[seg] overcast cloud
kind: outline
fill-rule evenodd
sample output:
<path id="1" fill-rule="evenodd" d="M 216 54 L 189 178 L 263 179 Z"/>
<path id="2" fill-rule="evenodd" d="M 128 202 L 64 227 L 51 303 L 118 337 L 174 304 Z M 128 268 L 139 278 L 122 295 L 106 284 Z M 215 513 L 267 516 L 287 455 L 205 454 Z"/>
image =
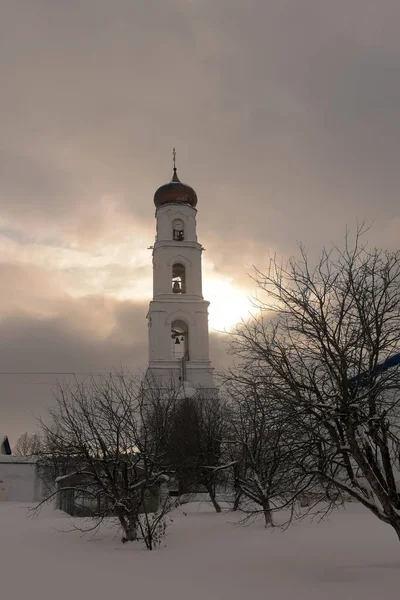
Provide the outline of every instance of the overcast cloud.
<path id="1" fill-rule="evenodd" d="M 198 234 L 207 251 L 204 256 L 205 296 L 217 303 L 219 284 L 233 285 L 244 296 L 253 292 L 247 274 L 252 263 L 262 269 L 269 252 L 292 254 L 301 240 L 315 253 L 321 244 L 342 239 L 345 228 L 365 219 L 373 223 L 368 239 L 374 244 L 397 249 L 400 236 L 399 166 L 400 146 L 400 3 L 396 0 L 133 0 L 3 0 L 0 9 L 0 353 L 0 372 L 96 372 L 114 367 L 145 368 L 147 359 L 147 306 L 151 292 L 151 256 L 147 248 L 154 242 L 154 190 L 171 178 L 171 146 L 177 146 L 179 177 L 194 186 L 199 197 Z M 35 428 L 34 417 L 51 399 L 52 376 L 0 375 L 0 429 L 14 441 L 20 432 Z M 215 335 L 211 338 L 212 356 L 217 369 L 224 363 L 224 349 Z"/>

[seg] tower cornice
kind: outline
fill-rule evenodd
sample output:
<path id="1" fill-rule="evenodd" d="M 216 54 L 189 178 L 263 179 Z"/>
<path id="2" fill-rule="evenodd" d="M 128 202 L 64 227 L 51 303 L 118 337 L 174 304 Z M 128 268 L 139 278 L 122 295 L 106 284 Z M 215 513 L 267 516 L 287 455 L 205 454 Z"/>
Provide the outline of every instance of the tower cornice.
<path id="1" fill-rule="evenodd" d="M 193 248 L 201 251 L 204 250 L 203 246 L 197 242 L 191 241 L 185 241 L 179 242 L 179 245 L 177 245 L 176 241 L 170 240 L 157 240 L 154 244 L 153 251 L 160 248 L 175 248 L 179 250 L 183 248 Z"/>
<path id="2" fill-rule="evenodd" d="M 167 211 L 171 209 L 171 207 L 178 207 L 179 209 L 183 209 L 187 208 L 196 213 L 198 212 L 196 207 L 195 209 L 195 207 L 188 203 L 182 202 L 169 202 L 168 204 L 164 204 L 157 207 L 155 211 L 155 216 L 157 216 L 157 214 L 161 214 L 162 212 Z"/>

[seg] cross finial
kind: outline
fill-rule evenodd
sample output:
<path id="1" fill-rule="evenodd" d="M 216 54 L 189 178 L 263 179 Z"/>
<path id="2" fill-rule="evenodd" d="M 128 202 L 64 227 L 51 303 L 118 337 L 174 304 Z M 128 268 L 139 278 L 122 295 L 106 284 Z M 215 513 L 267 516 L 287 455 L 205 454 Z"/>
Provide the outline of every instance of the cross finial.
<path id="1" fill-rule="evenodd" d="M 173 169 L 176 170 L 176 150 L 174 146 L 173 149 Z"/>
<path id="2" fill-rule="evenodd" d="M 177 175 L 176 158 L 176 150 L 174 146 L 173 151 L 173 175 L 171 181 L 171 182 L 180 183 L 180 181 Z"/>

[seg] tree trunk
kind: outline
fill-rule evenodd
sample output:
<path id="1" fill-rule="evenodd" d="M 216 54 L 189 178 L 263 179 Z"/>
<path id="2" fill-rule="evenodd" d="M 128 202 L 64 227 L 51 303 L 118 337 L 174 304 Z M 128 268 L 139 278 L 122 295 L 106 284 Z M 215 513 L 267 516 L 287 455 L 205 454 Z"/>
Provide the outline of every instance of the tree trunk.
<path id="1" fill-rule="evenodd" d="M 242 493 L 241 491 L 237 491 L 235 497 L 234 502 L 232 510 L 235 511 L 236 511 L 239 509 L 240 501 L 242 497 Z"/>
<path id="2" fill-rule="evenodd" d="M 124 534 L 121 541 L 124 543 L 131 541 L 135 541 L 137 538 L 137 518 L 128 518 L 123 515 L 118 515 L 119 520 L 121 524 Z"/>
<path id="3" fill-rule="evenodd" d="M 268 500 L 266 500 L 263 504 L 263 510 L 265 522 L 265 526 L 266 528 L 270 527 L 274 527 L 271 508 L 270 509 L 270 504 Z"/>
<path id="4" fill-rule="evenodd" d="M 215 489 L 213 485 L 207 485 L 207 490 L 209 494 L 211 501 L 217 513 L 220 513 L 222 509 L 216 499 Z"/>
<path id="5" fill-rule="evenodd" d="M 398 538 L 400 542 L 400 517 L 392 517 L 392 519 L 390 525 L 392 526 L 396 533 L 398 537 Z"/>
<path id="6" fill-rule="evenodd" d="M 136 525 L 131 524 L 133 525 L 129 525 L 125 531 L 125 534 L 122 539 L 123 542 L 134 541 L 137 539 L 137 534 Z"/>

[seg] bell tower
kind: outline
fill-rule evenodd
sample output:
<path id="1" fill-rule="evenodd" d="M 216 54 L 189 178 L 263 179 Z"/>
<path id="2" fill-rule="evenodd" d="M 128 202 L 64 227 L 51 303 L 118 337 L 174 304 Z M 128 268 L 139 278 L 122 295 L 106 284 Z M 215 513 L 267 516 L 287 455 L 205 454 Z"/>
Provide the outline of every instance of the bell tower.
<path id="1" fill-rule="evenodd" d="M 209 357 L 208 320 L 208 303 L 203 297 L 201 259 L 203 247 L 197 240 L 196 228 L 197 202 L 196 192 L 189 186 L 180 181 L 177 174 L 174 148 L 173 159 L 173 175 L 170 182 L 158 188 L 154 196 L 156 224 L 156 236 L 153 248 L 153 298 L 150 303 L 148 314 L 149 346 L 149 358 L 148 375 L 165 382 L 172 378 L 190 388 L 214 388 L 213 373 Z"/>

